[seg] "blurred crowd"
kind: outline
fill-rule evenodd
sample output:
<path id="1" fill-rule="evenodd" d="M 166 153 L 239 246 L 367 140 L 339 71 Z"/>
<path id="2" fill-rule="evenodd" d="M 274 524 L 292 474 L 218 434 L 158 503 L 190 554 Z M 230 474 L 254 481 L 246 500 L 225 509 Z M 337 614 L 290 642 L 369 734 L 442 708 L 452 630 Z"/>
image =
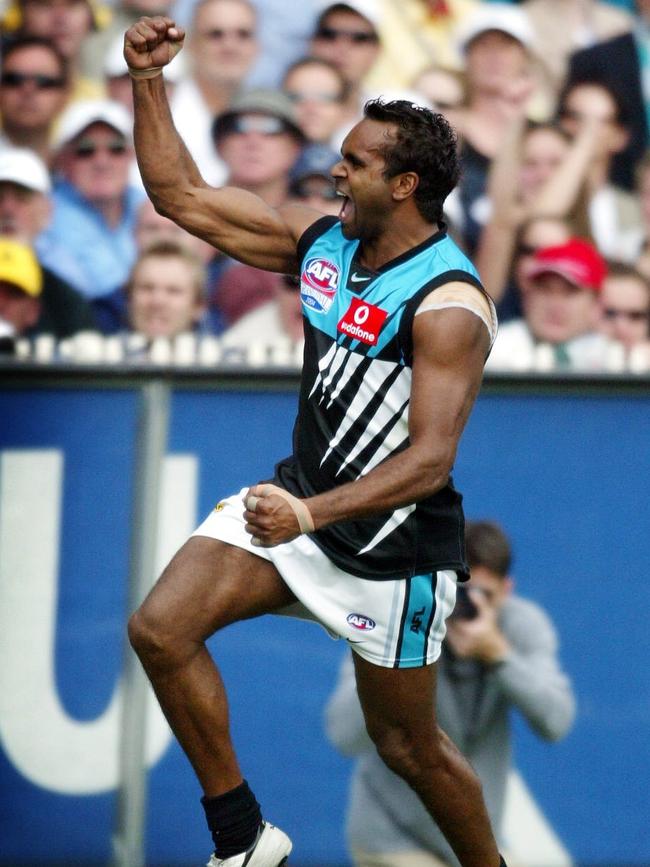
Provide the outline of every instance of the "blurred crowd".
<path id="1" fill-rule="evenodd" d="M 256 193 L 273 206 L 299 200 L 327 215 L 339 213 L 331 175 L 343 139 L 371 97 L 408 99 L 443 113 L 457 131 L 463 170 L 461 182 L 446 204 L 447 229 L 476 262 L 484 284 L 497 305 L 501 326 L 488 366 L 494 370 L 647 371 L 650 367 L 650 0 L 616 4 L 594 0 L 525 0 L 515 3 L 468 0 L 172 0 L 116 0 L 112 6 L 93 0 L 7 0 L 2 12 L 0 80 L 0 348 L 10 352 L 27 339 L 56 342 L 100 334 L 113 339 L 114 357 L 145 354 L 162 340 L 209 340 L 213 350 L 270 344 L 285 346 L 285 357 L 298 358 L 301 338 L 300 286 L 296 279 L 236 263 L 154 211 L 143 190 L 133 150 L 131 83 L 121 50 L 125 28 L 143 14 L 169 14 L 188 30 L 184 49 L 163 72 L 174 121 L 205 180 L 212 185 L 232 184 Z"/>

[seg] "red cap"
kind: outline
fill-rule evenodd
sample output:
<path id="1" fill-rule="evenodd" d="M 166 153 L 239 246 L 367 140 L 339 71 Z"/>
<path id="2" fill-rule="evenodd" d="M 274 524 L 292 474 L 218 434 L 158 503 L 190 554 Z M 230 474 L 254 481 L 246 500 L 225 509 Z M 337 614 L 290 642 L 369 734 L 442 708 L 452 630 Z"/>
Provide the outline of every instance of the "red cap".
<path id="1" fill-rule="evenodd" d="M 566 243 L 557 246 L 542 248 L 535 253 L 525 272 L 527 277 L 533 278 L 545 273 L 553 273 L 559 275 L 575 286 L 589 288 L 596 292 L 600 291 L 607 272 L 606 263 L 595 247 L 591 244 L 579 238 L 571 238 Z"/>

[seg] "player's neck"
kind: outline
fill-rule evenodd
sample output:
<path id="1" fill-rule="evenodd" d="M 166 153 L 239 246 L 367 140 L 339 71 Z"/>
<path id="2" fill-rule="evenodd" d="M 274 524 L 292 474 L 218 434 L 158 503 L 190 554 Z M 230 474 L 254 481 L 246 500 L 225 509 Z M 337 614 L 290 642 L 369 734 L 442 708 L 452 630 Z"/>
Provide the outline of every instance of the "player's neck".
<path id="1" fill-rule="evenodd" d="M 440 228 L 437 223 L 432 224 L 424 221 L 418 221 L 411 224 L 405 223 L 396 225 L 373 238 L 361 240 L 359 252 L 359 262 L 368 268 L 375 270 L 423 243 L 433 236 Z"/>

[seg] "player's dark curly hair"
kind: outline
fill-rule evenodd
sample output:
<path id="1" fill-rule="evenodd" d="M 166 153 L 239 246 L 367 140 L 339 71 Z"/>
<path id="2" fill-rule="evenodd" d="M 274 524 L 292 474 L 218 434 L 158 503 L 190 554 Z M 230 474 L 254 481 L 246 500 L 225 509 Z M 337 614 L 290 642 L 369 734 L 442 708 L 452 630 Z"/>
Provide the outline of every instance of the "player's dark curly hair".
<path id="1" fill-rule="evenodd" d="M 455 133 L 444 116 L 428 109 L 403 100 L 385 101 L 376 98 L 366 103 L 364 110 L 365 117 L 379 122 L 395 124 L 397 131 L 397 137 L 387 138 L 383 153 L 386 164 L 385 177 L 390 178 L 404 172 L 415 172 L 419 178 L 419 184 L 413 196 L 421 216 L 429 222 L 439 222 L 442 218 L 444 200 L 459 181 L 460 170 Z"/>

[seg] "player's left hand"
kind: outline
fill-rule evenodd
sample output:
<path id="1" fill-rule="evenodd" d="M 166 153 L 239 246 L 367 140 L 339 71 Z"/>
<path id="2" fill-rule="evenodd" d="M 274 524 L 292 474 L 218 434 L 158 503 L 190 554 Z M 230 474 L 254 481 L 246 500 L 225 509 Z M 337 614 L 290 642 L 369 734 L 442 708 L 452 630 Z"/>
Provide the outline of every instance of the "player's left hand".
<path id="1" fill-rule="evenodd" d="M 472 601 L 478 610 L 478 615 L 470 620 L 453 618 L 447 621 L 447 635 L 446 639 L 454 654 L 460 658 L 471 658 L 487 664 L 493 664 L 505 658 L 509 651 L 509 645 L 498 625 L 496 609 L 477 588 L 472 588 L 470 584 L 468 588 Z"/>
<path id="2" fill-rule="evenodd" d="M 246 530 L 252 537 L 252 544 L 261 547 L 270 547 L 290 541 L 305 532 L 305 513 L 310 518 L 308 510 L 302 501 L 271 484 L 259 484 L 249 488 L 243 499 L 245 510 Z"/>

